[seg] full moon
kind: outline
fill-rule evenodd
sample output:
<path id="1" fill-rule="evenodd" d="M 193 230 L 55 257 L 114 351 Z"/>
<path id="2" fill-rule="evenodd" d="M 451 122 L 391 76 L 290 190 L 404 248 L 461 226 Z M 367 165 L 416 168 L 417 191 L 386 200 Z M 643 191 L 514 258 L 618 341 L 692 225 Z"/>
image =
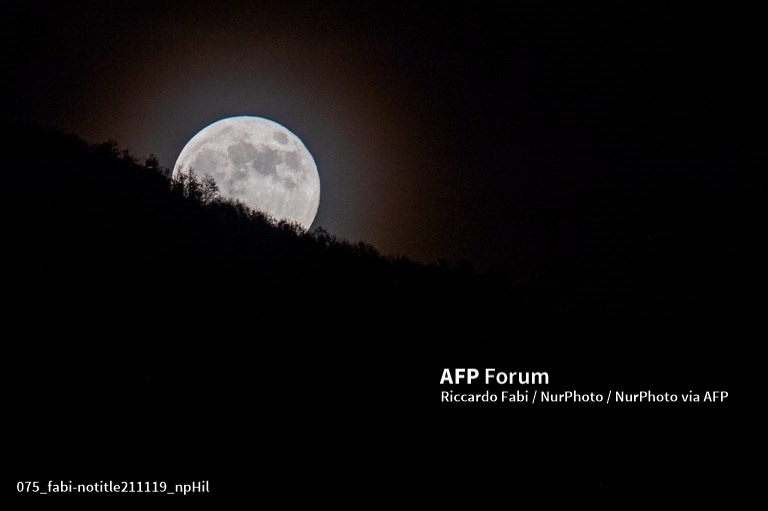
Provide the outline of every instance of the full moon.
<path id="1" fill-rule="evenodd" d="M 173 173 L 174 177 L 192 170 L 199 176 L 209 175 L 216 183 L 222 196 L 239 200 L 248 206 L 278 219 L 297 223 L 305 229 L 310 227 L 318 210 L 320 194 L 320 181 L 315 161 L 301 140 L 284 126 L 264 118 L 252 116 L 239 116 L 219 120 L 201 130 L 186 144 L 176 162 Z"/>

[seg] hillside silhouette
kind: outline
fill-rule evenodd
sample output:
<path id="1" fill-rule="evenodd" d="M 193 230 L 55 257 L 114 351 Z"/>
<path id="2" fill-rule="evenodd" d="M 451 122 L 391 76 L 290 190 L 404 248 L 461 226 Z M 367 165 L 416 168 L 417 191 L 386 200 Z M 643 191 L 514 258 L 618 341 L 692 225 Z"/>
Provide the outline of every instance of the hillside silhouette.
<path id="1" fill-rule="evenodd" d="M 416 302 L 435 301 L 449 308 L 459 295 L 480 297 L 502 289 L 515 310 L 521 311 L 525 304 L 499 272 L 475 273 L 470 263 L 417 264 L 404 257 L 383 256 L 368 243 L 343 241 L 321 228 L 306 233 L 296 225 L 278 222 L 235 201 L 219 198 L 215 190 L 206 191 L 204 175 L 193 181 L 169 180 L 169 170 L 161 167 L 153 156 L 140 161 L 112 141 L 91 146 L 76 137 L 29 126 L 16 126 L 5 133 L 13 152 L 7 165 L 13 172 L 13 208 L 23 220 L 16 224 L 18 266 L 33 269 L 34 283 L 18 290 L 24 302 L 40 299 L 34 291 L 40 285 L 64 299 L 75 294 L 99 308 L 106 302 L 130 304 L 137 298 L 149 310 L 170 311 L 180 301 L 209 312 L 221 306 L 229 310 L 234 304 L 222 304 L 218 298 L 234 293 L 258 309 L 284 303 L 296 308 L 291 314 L 311 315 L 314 308 L 322 307 L 330 295 L 363 309 L 367 299 L 385 302 L 390 298 Z"/>
<path id="2" fill-rule="evenodd" d="M 327 391 L 343 391 L 352 399 L 363 399 L 372 389 L 348 383 L 367 374 L 397 374 L 423 363 L 428 353 L 440 360 L 436 347 L 495 344 L 494 327 L 544 311 L 498 272 L 476 272 L 468 262 L 420 264 L 403 257 L 384 256 L 369 244 L 342 240 L 322 229 L 306 232 L 294 225 L 275 221 L 236 202 L 219 198 L 200 181 L 174 181 L 152 156 L 141 161 L 111 141 L 92 145 L 76 137 L 36 126 L 10 125 L 3 130 L 10 152 L 4 165 L 11 184 L 10 280 L 6 291 L 13 297 L 12 322 L 26 337 L 15 344 L 18 376 L 16 390 L 24 434 L 44 436 L 53 418 L 76 417 L 61 423 L 62 435 L 80 439 L 71 445 L 97 445 L 100 439 L 118 434 L 134 447 L 157 427 L 167 436 L 193 441 L 196 434 L 221 435 L 218 416 L 231 413 L 227 428 L 241 428 L 253 411 L 241 406 L 258 393 L 260 406 L 286 407 L 272 390 L 311 392 L 302 385 L 321 380 Z M 341 405 L 311 400 L 307 404 L 313 411 Z M 384 380 L 368 382 L 380 390 L 390 384 Z"/>
<path id="3" fill-rule="evenodd" d="M 445 424 L 434 405 L 440 367 L 507 367 L 549 370 L 559 385 L 602 385 L 606 382 L 643 383 L 651 367 L 655 380 L 682 387 L 716 369 L 727 382 L 730 353 L 719 351 L 749 293 L 729 305 L 664 303 L 643 307 L 648 295 L 639 295 L 636 308 L 589 307 L 580 315 L 557 309 L 543 293 L 515 287 L 501 272 L 475 271 L 469 262 L 425 264 L 378 253 L 370 244 L 343 240 L 320 228 L 307 232 L 220 197 L 206 180 L 174 181 L 154 157 L 139 160 L 112 141 L 96 145 L 54 130 L 14 124 L 2 128 L 8 147 L 3 166 L 9 189 L 7 293 L 12 300 L 9 329 L 21 337 L 12 340 L 14 429 L 22 447 L 14 458 L 24 470 L 40 469 L 36 460 L 43 459 L 51 477 L 70 477 L 72 464 L 108 467 L 109 478 L 139 470 L 143 479 L 172 470 L 181 477 L 204 467 L 229 477 L 225 485 L 247 484 L 247 473 L 237 468 L 248 462 L 270 466 L 269 483 L 280 484 L 282 473 L 309 477 L 311 488 L 319 492 L 334 476 L 378 492 L 392 474 L 378 472 L 381 465 L 423 448 L 426 458 L 402 469 L 413 482 L 422 469 L 448 477 L 456 463 L 483 464 L 481 451 L 518 456 L 543 467 L 554 454 L 574 459 L 597 458 L 602 461 L 573 480 L 620 482 L 610 469 L 621 460 L 609 445 L 626 432 L 650 432 L 659 415 L 571 413 L 566 436 L 556 415 L 531 413 L 513 434 L 549 442 L 500 446 L 495 442 L 508 432 L 500 414 L 462 415 Z M 667 438 L 643 437 L 621 451 L 621 459 L 646 456 L 672 447 Z M 690 297 L 697 303 L 726 289 L 728 282 L 692 283 Z M 633 277 L 660 286 L 664 271 L 663 256 Z M 443 446 L 464 434 L 483 447 L 460 454 Z M 468 480 L 500 483 L 511 474 L 481 467 Z M 718 310 L 722 322 L 690 324 L 691 316 Z M 726 454 L 699 452 L 693 443 L 680 451 L 693 459 Z M 329 458 L 341 460 L 341 473 L 324 474 Z M 677 431 L 699 424 L 699 418 L 678 418 Z M 569 443 L 572 435 L 591 439 L 591 443 Z M 565 467 L 547 467 L 555 479 Z"/>

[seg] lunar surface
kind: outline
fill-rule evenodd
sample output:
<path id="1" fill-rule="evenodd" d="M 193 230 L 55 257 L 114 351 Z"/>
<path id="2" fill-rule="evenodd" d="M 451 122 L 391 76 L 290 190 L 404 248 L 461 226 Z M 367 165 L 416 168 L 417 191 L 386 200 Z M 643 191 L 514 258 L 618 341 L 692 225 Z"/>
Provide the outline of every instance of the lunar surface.
<path id="1" fill-rule="evenodd" d="M 318 210 L 320 194 L 320 180 L 314 159 L 299 138 L 282 125 L 264 118 L 251 116 L 242 116 L 223 119 L 208 126 L 196 134 L 184 147 L 174 167 L 174 176 L 193 170 L 198 177 L 209 175 L 215 180 L 222 196 L 237 199 L 254 209 L 265 213 L 277 219 L 298 223 L 306 229 L 310 227 Z"/>

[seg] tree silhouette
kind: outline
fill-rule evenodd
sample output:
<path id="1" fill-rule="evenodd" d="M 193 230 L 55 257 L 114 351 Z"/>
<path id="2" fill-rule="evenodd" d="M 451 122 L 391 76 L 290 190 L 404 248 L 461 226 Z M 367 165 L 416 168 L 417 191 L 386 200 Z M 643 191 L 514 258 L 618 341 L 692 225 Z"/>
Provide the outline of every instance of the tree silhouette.
<path id="1" fill-rule="evenodd" d="M 210 203 L 219 198 L 219 188 L 217 184 L 213 178 L 209 175 L 205 175 L 200 184 L 201 195 L 200 199 L 202 203 L 206 204 Z"/>

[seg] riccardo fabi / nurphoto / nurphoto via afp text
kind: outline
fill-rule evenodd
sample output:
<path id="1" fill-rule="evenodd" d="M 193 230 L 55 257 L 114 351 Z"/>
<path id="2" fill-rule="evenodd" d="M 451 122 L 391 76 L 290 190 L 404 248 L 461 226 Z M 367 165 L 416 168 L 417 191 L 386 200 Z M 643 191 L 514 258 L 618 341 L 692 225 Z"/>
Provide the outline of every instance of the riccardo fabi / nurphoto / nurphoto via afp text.
<path id="1" fill-rule="evenodd" d="M 546 371 L 504 371 L 493 368 L 443 368 L 440 380 L 440 403 L 453 405 L 498 403 L 536 405 L 541 406 L 556 406 L 560 404 L 610 405 L 619 406 L 644 405 L 689 406 L 720 405 L 728 401 L 729 391 L 719 388 L 698 388 L 675 392 L 651 389 L 630 389 L 618 387 L 594 390 L 590 389 L 576 389 L 550 390 L 550 374 Z M 470 385 L 487 387 L 480 392 L 470 390 Z"/>

